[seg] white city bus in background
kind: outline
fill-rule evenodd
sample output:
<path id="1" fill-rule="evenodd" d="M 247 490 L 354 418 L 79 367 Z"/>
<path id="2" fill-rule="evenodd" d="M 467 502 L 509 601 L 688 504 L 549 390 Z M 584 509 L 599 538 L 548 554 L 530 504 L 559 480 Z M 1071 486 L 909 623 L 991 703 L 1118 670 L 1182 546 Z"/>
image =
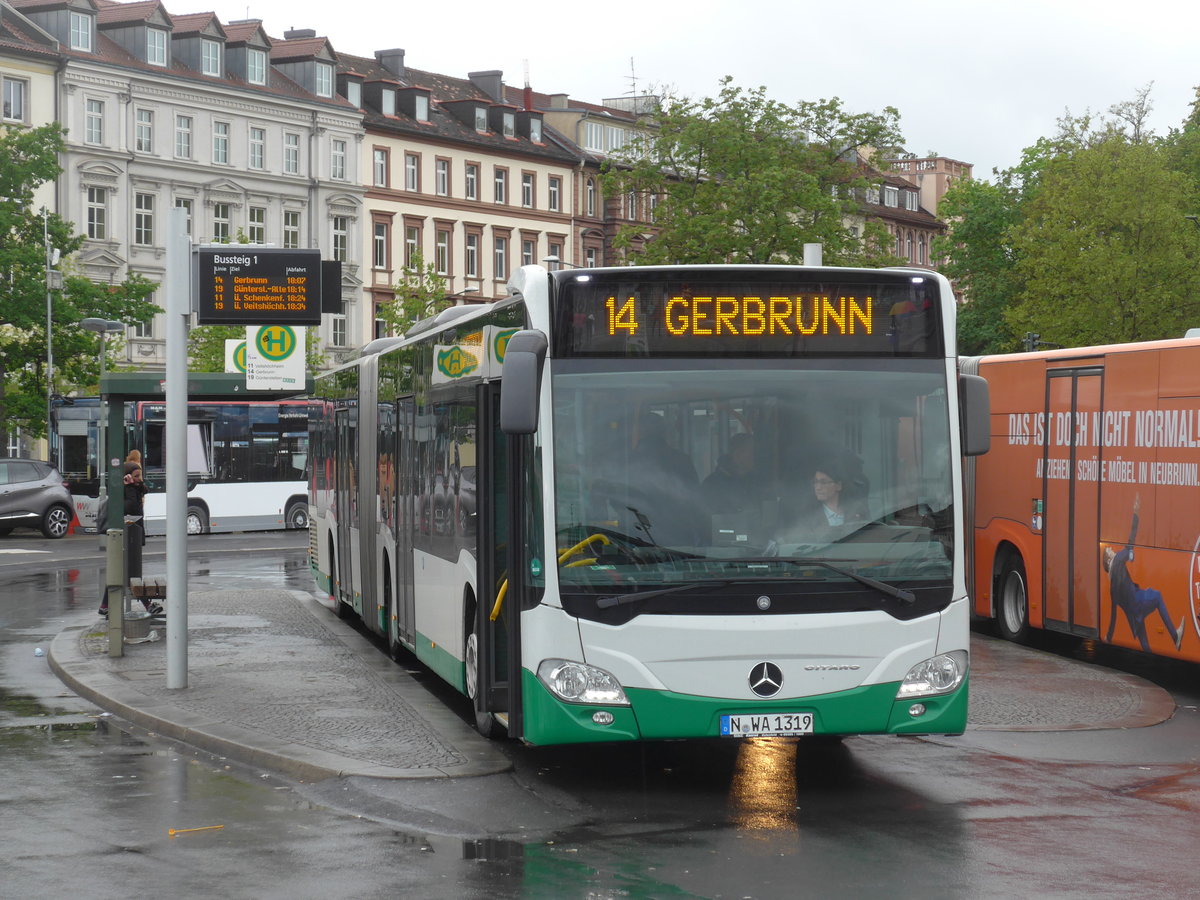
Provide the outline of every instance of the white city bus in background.
<path id="1" fill-rule="evenodd" d="M 364 350 L 362 357 L 317 379 L 310 412 L 312 462 L 310 548 L 313 573 L 341 614 L 358 616 L 398 654 L 406 649 L 472 700 L 479 730 L 536 744 L 679 738 L 963 732 L 967 713 L 969 610 L 965 579 L 961 457 L 987 449 L 987 398 L 982 380 L 956 373 L 953 294 L 944 278 L 925 270 L 747 266 L 601 268 L 551 272 L 527 265 L 509 281 L 510 298 L 485 306 L 456 307 Z M 733 492 L 713 479 L 735 445 L 752 442 L 752 467 Z M 837 481 L 845 521 L 829 524 L 816 500 L 813 480 Z"/>
<path id="2" fill-rule="evenodd" d="M 191 401 L 188 405 L 187 444 L 187 529 L 189 534 L 293 528 L 302 529 L 308 526 L 307 480 L 308 430 L 306 400 L 276 401 Z M 80 528 L 95 531 L 100 502 L 98 470 L 99 403 L 91 397 L 54 408 L 53 434 L 61 472 L 68 470 Z M 145 499 L 145 524 L 147 535 L 165 535 L 166 502 L 164 444 L 166 407 L 162 401 L 138 401 L 125 404 L 126 446 L 140 450 L 148 489 Z"/>

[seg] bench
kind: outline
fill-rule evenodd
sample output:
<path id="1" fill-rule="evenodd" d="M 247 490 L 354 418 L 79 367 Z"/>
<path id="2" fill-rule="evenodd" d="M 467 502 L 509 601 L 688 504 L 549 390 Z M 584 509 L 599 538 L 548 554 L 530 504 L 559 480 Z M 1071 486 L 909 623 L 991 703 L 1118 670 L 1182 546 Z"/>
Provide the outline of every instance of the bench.
<path id="1" fill-rule="evenodd" d="M 159 576 L 152 577 L 136 577 L 130 578 L 129 587 L 133 598 L 141 600 L 150 600 L 154 599 L 163 600 L 167 598 L 167 586 L 165 577 Z"/>

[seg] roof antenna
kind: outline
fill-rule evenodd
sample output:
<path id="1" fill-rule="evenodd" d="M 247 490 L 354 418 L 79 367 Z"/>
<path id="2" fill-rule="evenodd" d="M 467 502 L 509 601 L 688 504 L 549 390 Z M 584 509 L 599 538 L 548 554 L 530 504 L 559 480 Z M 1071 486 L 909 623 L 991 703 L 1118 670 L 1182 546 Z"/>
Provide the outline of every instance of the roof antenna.
<path id="1" fill-rule="evenodd" d="M 524 111 L 533 111 L 533 94 L 530 81 L 530 72 L 528 59 L 523 59 L 524 80 L 523 101 Z"/>

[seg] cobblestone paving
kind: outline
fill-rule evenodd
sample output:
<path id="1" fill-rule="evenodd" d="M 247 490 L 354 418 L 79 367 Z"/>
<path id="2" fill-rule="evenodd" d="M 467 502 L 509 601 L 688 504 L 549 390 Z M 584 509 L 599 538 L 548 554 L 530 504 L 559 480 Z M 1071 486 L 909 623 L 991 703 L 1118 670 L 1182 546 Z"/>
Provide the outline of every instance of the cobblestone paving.
<path id="1" fill-rule="evenodd" d="M 188 688 L 171 692 L 170 701 L 185 711 L 261 732 L 274 738 L 384 766 L 411 768 L 440 767 L 466 763 L 464 755 L 442 741 L 413 708 L 362 659 L 333 636 L 287 591 L 270 590 L 197 593 L 188 596 Z M 166 690 L 166 630 L 159 631 L 162 640 L 128 646 L 125 656 L 109 660 L 110 671 L 150 697 Z M 107 655 L 108 640 L 99 629 L 81 636 L 80 650 L 87 657 Z"/>

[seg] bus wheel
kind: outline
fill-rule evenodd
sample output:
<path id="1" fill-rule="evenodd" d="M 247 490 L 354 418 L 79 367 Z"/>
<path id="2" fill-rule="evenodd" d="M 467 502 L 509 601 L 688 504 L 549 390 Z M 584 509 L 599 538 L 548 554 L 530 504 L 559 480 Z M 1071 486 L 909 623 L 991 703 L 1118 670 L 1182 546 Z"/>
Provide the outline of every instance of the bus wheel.
<path id="1" fill-rule="evenodd" d="M 300 530 L 307 529 L 309 524 L 308 506 L 306 501 L 297 501 L 287 508 L 285 512 L 285 527 L 289 529 Z"/>
<path id="2" fill-rule="evenodd" d="M 997 594 L 998 598 L 997 621 L 1001 636 L 1010 641 L 1021 642 L 1027 638 L 1029 631 L 1029 615 L 1026 571 L 1019 555 L 1012 554 L 1006 560 L 997 583 Z"/>
<path id="3" fill-rule="evenodd" d="M 390 563 L 385 563 L 383 593 L 385 616 L 383 628 L 389 656 L 392 661 L 398 662 L 402 660 L 405 650 L 397 635 L 393 638 L 393 629 L 398 632 L 399 626 L 395 604 L 390 567 Z"/>
<path id="4" fill-rule="evenodd" d="M 209 526 L 207 513 L 201 506 L 189 505 L 187 509 L 186 518 L 186 530 L 188 535 L 204 534 L 209 532 Z"/>
<path id="5" fill-rule="evenodd" d="M 466 640 L 464 659 L 465 667 L 465 684 L 467 695 L 473 706 L 476 706 L 476 700 L 483 681 L 481 667 L 480 648 L 481 642 L 480 627 L 475 618 L 473 604 L 470 608 L 471 614 L 469 620 L 472 624 Z M 478 732 L 486 738 L 494 740 L 506 737 L 507 731 L 491 712 L 481 711 L 476 708 L 474 712 L 475 726 Z"/>

